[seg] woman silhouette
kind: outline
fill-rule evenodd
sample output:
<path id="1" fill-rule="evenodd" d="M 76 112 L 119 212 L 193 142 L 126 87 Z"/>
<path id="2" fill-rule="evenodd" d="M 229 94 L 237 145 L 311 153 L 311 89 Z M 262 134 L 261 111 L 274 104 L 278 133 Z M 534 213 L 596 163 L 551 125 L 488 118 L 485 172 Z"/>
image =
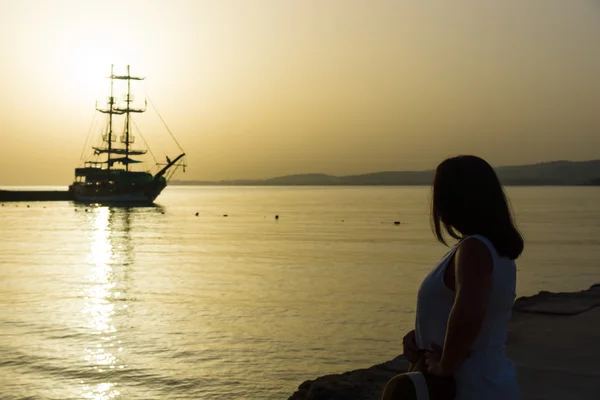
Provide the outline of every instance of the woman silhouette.
<path id="1" fill-rule="evenodd" d="M 457 400 L 518 400 L 519 392 L 514 365 L 505 356 L 507 327 L 516 293 L 516 260 L 523 251 L 524 242 L 514 223 L 504 191 L 492 167 L 483 159 L 473 156 L 460 156 L 445 160 L 437 168 L 434 181 L 431 217 L 433 231 L 438 240 L 446 245 L 445 233 L 458 241 L 425 278 L 419 289 L 417 299 L 416 328 L 404 337 L 404 354 L 411 363 L 418 363 L 420 355 L 425 355 L 425 378 L 454 377 Z M 384 391 L 383 399 L 403 398 L 394 394 L 400 376 L 392 379 Z M 435 385 L 436 379 L 427 379 L 427 386 Z"/>

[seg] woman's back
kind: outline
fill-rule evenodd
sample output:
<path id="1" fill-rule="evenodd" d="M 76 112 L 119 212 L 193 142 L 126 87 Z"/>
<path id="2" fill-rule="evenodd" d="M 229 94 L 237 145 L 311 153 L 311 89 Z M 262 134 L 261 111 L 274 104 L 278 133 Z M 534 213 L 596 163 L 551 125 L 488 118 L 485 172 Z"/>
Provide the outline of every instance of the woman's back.
<path id="1" fill-rule="evenodd" d="M 505 346 L 507 327 L 516 293 L 516 265 L 514 260 L 500 256 L 492 242 L 482 235 L 470 235 L 452 248 L 424 280 L 419 290 L 417 305 L 416 327 L 417 345 L 424 349 L 431 349 L 433 344 L 443 346 L 449 316 L 455 301 L 455 292 L 447 287 L 444 280 L 446 270 L 461 243 L 467 240 L 479 240 L 487 246 L 492 257 L 492 282 L 490 296 L 482 326 L 471 348 L 471 353 L 462 364 L 455 375 L 457 383 L 457 400 L 478 399 L 518 399 L 518 389 L 514 367 L 505 355 Z"/>

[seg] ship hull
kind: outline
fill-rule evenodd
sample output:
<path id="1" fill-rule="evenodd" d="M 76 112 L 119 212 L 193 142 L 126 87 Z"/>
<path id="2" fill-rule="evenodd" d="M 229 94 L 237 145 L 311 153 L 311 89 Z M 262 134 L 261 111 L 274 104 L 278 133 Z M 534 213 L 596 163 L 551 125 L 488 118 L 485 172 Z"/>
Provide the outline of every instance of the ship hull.
<path id="1" fill-rule="evenodd" d="M 74 183 L 70 188 L 73 194 L 73 197 L 76 202 L 105 204 L 107 203 L 138 204 L 152 204 L 162 191 L 166 185 L 158 182 L 142 186 L 137 184 L 137 187 L 121 187 L 117 188 L 111 187 L 98 187 L 94 185 L 89 185 L 78 183 Z"/>

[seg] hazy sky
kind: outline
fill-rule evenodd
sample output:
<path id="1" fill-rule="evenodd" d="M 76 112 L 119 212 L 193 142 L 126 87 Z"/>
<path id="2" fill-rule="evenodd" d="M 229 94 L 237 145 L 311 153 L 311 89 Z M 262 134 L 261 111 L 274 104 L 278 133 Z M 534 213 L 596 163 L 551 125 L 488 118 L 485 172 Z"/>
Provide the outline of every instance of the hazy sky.
<path id="1" fill-rule="evenodd" d="M 99 131 L 101 116 L 94 117 L 94 103 L 107 97 L 110 63 L 120 68 L 130 62 L 133 72 L 148 77 L 143 86 L 188 154 L 187 179 L 261 178 L 294 173 L 318 172 L 345 174 L 390 170 L 433 168 L 442 158 L 459 153 L 476 153 L 497 166 L 563 159 L 580 160 L 600 158 L 600 0 L 457 0 L 453 1 L 371 0 L 207 0 L 171 1 L 0 0 L 0 111 L 0 184 L 70 184 L 90 126 Z M 149 144 L 158 159 L 176 155 L 173 146 L 161 147 L 168 135 L 151 113 L 137 118 L 140 131 L 160 145 Z"/>

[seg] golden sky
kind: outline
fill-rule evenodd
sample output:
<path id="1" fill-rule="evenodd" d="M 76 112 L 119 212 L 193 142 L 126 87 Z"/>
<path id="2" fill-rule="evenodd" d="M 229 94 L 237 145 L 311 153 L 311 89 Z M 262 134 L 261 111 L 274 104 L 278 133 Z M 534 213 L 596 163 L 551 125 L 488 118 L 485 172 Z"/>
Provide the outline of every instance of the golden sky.
<path id="1" fill-rule="evenodd" d="M 0 0 L 0 111 L 0 184 L 70 184 L 89 129 L 93 124 L 95 102 L 106 100 L 111 63 L 121 70 L 129 62 L 133 73 L 148 77 L 140 87 L 147 92 L 188 154 L 189 167 L 183 179 L 262 178 L 295 173 L 353 174 L 383 170 L 430 169 L 446 156 L 471 152 L 487 158 L 494 166 L 564 159 L 581 160 L 600 158 L 600 3 L 596 0 L 463 0 L 448 1 L 384 0 L 172 0 L 168 1 Z M 143 115 L 136 120 L 144 135 L 157 138 L 158 147 L 150 146 L 159 160 L 177 155 L 167 136 L 155 117 Z"/>

